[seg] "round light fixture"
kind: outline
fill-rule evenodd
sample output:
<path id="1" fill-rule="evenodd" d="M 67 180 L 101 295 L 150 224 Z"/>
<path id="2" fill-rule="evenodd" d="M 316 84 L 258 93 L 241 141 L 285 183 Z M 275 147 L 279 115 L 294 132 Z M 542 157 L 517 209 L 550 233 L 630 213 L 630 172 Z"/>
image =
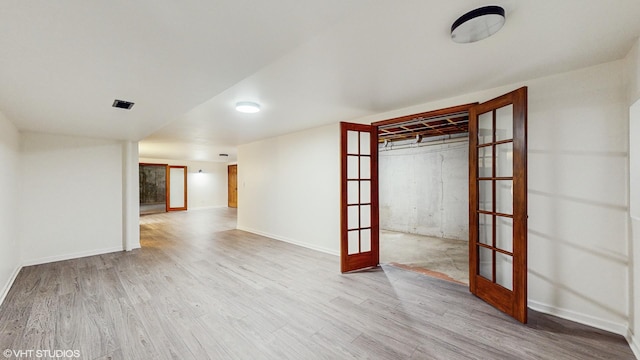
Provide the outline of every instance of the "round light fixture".
<path id="1" fill-rule="evenodd" d="M 248 102 L 244 101 L 242 102 L 237 102 L 235 108 L 237 111 L 245 113 L 256 113 L 260 111 L 260 106 L 258 103 L 252 102 Z"/>
<path id="2" fill-rule="evenodd" d="M 454 42 L 461 43 L 472 43 L 489 37 L 501 29 L 505 22 L 505 12 L 503 8 L 499 6 L 486 6 L 471 11 L 463 15 L 455 21 L 451 27 L 451 37 Z"/>

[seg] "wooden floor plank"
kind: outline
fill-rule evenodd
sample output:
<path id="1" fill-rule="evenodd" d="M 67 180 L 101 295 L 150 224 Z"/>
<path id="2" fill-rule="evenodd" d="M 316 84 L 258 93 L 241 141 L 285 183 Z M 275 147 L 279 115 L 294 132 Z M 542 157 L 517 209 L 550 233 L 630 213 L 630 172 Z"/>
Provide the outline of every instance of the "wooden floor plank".
<path id="1" fill-rule="evenodd" d="M 235 209 L 213 209 L 141 216 L 142 249 L 27 267 L 21 271 L 0 309 L 0 349 L 79 350 L 83 359 L 362 359 L 634 359 L 633 354 L 623 337 L 530 310 L 528 326 L 518 323 L 470 294 L 464 286 L 390 266 L 349 274 L 340 274 L 338 257 L 236 230 Z"/>

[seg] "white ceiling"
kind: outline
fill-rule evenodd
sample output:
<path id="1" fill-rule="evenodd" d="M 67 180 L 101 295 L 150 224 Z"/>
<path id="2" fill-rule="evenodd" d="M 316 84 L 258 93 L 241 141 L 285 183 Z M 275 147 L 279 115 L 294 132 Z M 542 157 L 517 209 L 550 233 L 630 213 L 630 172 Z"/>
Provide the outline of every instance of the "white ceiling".
<path id="1" fill-rule="evenodd" d="M 640 32 L 640 0 L 574 0 L 500 1 L 390 0 L 242 0 L 30 1 L 10 0 L 0 2 L 0 109 L 22 130 L 141 141 L 140 156 L 187 160 L 234 161 L 236 145 L 316 126 L 342 121 L 623 58 Z M 449 28 L 455 19 L 470 9 L 490 4 L 503 5 L 508 16 L 504 28 L 491 38 L 472 44 L 461 45 L 450 41 Z M 232 108 L 236 101 L 255 100 L 263 106 L 258 114 L 239 114 Z M 130 112 L 110 107 L 115 98 L 136 102 Z M 230 158 L 219 158 L 218 153 L 230 153 Z"/>

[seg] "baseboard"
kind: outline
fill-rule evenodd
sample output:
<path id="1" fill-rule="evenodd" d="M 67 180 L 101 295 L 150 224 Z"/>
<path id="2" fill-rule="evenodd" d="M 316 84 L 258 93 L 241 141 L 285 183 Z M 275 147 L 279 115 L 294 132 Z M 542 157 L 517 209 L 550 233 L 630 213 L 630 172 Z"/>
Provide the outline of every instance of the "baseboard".
<path id="1" fill-rule="evenodd" d="M 628 328 L 627 324 L 616 323 L 589 315 L 584 314 L 565 309 L 559 308 L 531 300 L 528 300 L 528 307 L 536 311 L 559 317 L 568 320 L 576 322 L 620 335 L 626 338 L 628 334 Z"/>
<path id="2" fill-rule="evenodd" d="M 226 205 L 217 205 L 213 206 L 209 206 L 197 207 L 190 208 L 186 211 L 196 211 L 214 209 L 225 208 L 229 207 Z"/>
<path id="3" fill-rule="evenodd" d="M 629 344 L 632 351 L 637 359 L 640 359 L 640 339 L 636 336 L 629 330 L 627 334 L 627 340 Z"/>
<path id="4" fill-rule="evenodd" d="M 2 290 L 2 293 L 0 293 L 0 306 L 2 305 L 8 293 L 16 279 L 19 273 L 22 268 L 22 266 L 17 266 L 14 270 L 9 279 Z"/>
<path id="5" fill-rule="evenodd" d="M 306 248 L 328 254 L 332 255 L 339 256 L 339 252 L 332 249 L 327 248 L 313 245 L 306 243 L 301 242 L 291 239 L 280 236 L 267 233 L 253 229 L 241 226 L 238 226 L 237 229 L 243 231 L 255 234 L 288 243 Z"/>
<path id="6" fill-rule="evenodd" d="M 27 260 L 23 262 L 23 266 L 28 266 L 37 265 L 54 262 L 67 260 L 85 257 L 105 254 L 108 253 L 124 251 L 123 246 L 109 248 L 92 250 L 81 252 L 53 256 L 36 259 Z"/>

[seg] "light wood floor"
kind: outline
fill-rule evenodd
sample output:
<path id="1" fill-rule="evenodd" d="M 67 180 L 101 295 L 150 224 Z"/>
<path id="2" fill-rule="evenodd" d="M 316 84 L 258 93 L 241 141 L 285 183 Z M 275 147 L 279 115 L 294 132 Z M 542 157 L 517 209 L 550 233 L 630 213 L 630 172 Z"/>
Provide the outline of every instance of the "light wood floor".
<path id="1" fill-rule="evenodd" d="M 235 212 L 226 208 L 202 211 L 151 215 L 142 218 L 141 231 L 143 249 L 125 253 L 116 253 L 23 268 L 0 310 L 0 349 L 72 349 L 81 351 L 81 359 L 337 359 L 360 358 L 383 359 L 633 359 L 632 353 L 622 337 L 531 311 L 529 325 L 521 325 L 469 294 L 466 287 L 388 266 L 375 270 L 345 275 L 339 274 L 339 258 L 281 242 L 235 230 Z"/>

